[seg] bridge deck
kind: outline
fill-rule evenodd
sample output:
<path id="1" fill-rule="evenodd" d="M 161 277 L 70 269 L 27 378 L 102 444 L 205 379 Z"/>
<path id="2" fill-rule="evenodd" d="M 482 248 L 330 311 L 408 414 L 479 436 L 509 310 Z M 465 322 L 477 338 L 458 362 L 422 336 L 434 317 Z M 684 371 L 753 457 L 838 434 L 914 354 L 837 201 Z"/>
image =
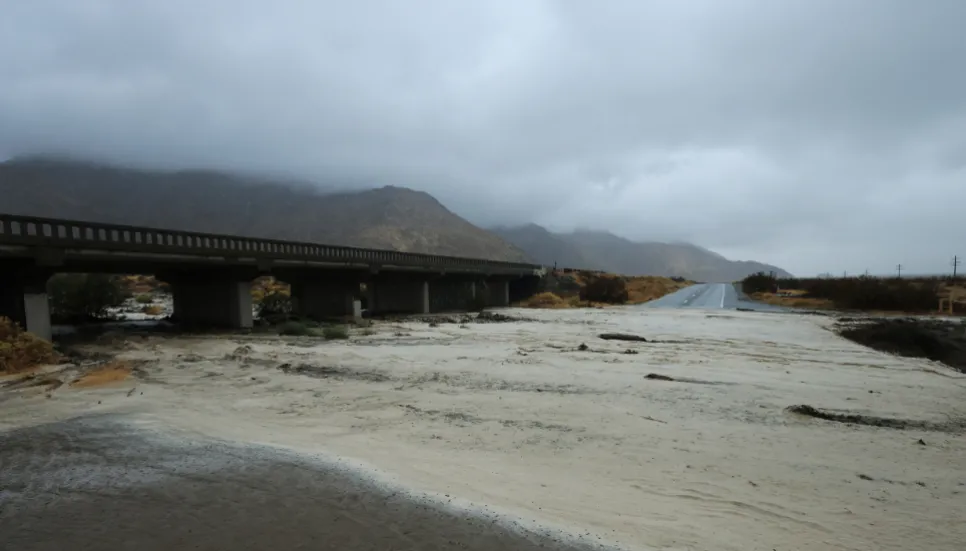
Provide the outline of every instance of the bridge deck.
<path id="1" fill-rule="evenodd" d="M 40 250 L 60 261 L 66 257 L 91 259 L 99 254 L 101 261 L 124 263 L 140 260 L 159 260 L 191 262 L 213 259 L 230 264 L 245 264 L 316 265 L 320 267 L 365 267 L 377 269 L 426 271 L 464 272 L 497 275 L 532 275 L 540 272 L 543 267 L 533 264 L 310 243 L 109 224 L 0 214 L 0 256 L 35 256 Z"/>

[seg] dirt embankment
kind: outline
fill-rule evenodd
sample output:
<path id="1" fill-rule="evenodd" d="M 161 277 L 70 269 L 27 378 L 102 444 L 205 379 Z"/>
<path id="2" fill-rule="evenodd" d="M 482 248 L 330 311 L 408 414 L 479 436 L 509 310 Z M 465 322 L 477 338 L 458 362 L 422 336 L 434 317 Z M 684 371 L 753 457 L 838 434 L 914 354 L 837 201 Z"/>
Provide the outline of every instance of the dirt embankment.
<path id="1" fill-rule="evenodd" d="M 907 357 L 925 358 L 940 362 L 961 372 L 966 373 L 966 324 L 947 321 L 911 318 L 861 319 L 851 318 L 843 318 L 835 329 L 838 334 L 850 340 L 877 350 Z"/>

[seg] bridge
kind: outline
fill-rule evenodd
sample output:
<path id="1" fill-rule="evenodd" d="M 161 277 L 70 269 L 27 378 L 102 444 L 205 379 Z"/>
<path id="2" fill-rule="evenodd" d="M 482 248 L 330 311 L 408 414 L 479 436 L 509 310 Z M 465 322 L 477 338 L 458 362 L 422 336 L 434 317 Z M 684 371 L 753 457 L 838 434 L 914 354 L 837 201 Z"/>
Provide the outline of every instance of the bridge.
<path id="1" fill-rule="evenodd" d="M 251 280 L 268 274 L 291 285 L 293 304 L 299 314 L 316 318 L 359 315 L 361 284 L 365 284 L 368 310 L 373 313 L 424 313 L 467 309 L 473 304 L 503 306 L 532 293 L 545 270 L 541 265 L 235 236 L 0 214 L 0 314 L 21 323 L 28 331 L 49 339 L 52 330 L 45 282 L 54 274 L 64 272 L 151 274 L 172 286 L 175 318 L 182 322 L 243 329 L 253 326 Z"/>

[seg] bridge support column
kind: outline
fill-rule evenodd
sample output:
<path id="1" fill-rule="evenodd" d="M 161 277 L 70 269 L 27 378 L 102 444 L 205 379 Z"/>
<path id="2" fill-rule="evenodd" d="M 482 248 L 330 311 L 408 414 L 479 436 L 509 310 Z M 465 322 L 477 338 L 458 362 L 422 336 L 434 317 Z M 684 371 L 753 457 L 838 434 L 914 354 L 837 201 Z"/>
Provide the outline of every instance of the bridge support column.
<path id="1" fill-rule="evenodd" d="M 506 307 L 510 304 L 509 281 L 505 279 L 490 279 L 485 282 L 487 296 L 486 305 L 496 307 Z"/>
<path id="2" fill-rule="evenodd" d="M 384 276 L 367 283 L 369 307 L 369 311 L 373 313 L 430 313 L 430 284 L 427 280 L 401 276 L 397 278 Z"/>
<path id="3" fill-rule="evenodd" d="M 186 278 L 171 282 L 174 302 L 174 317 L 182 324 L 244 329 L 253 327 L 251 280 L 239 281 L 235 278 L 191 280 Z"/>
<path id="4" fill-rule="evenodd" d="M 51 274 L 45 271 L 40 271 L 29 265 L 0 263 L 0 316 L 9 318 L 27 331 L 41 338 L 49 340 L 52 338 L 52 328 L 46 284 Z"/>
<path id="5" fill-rule="evenodd" d="M 349 280 L 325 279 L 309 280 L 303 279 L 291 283 L 292 296 L 294 309 L 300 315 L 315 319 L 321 319 L 333 317 L 356 316 L 355 303 L 360 287 L 359 281 Z"/>
<path id="6" fill-rule="evenodd" d="M 430 297 L 429 311 L 434 312 L 465 311 L 470 309 L 476 296 L 476 284 L 472 279 L 456 276 L 445 276 L 433 280 L 429 285 Z"/>
<path id="7" fill-rule="evenodd" d="M 540 292 L 542 283 L 541 276 L 525 276 L 513 279 L 509 283 L 509 300 L 513 303 L 525 300 Z"/>

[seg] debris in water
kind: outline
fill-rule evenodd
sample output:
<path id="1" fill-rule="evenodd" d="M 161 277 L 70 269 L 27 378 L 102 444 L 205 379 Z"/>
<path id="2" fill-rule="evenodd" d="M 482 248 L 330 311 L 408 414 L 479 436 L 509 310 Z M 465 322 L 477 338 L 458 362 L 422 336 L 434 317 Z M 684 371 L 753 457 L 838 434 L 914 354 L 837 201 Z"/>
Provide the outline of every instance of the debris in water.
<path id="1" fill-rule="evenodd" d="M 617 340 L 639 342 L 647 342 L 647 338 L 639 336 L 630 334 L 616 333 L 605 333 L 599 335 L 599 338 L 606 340 Z"/>

